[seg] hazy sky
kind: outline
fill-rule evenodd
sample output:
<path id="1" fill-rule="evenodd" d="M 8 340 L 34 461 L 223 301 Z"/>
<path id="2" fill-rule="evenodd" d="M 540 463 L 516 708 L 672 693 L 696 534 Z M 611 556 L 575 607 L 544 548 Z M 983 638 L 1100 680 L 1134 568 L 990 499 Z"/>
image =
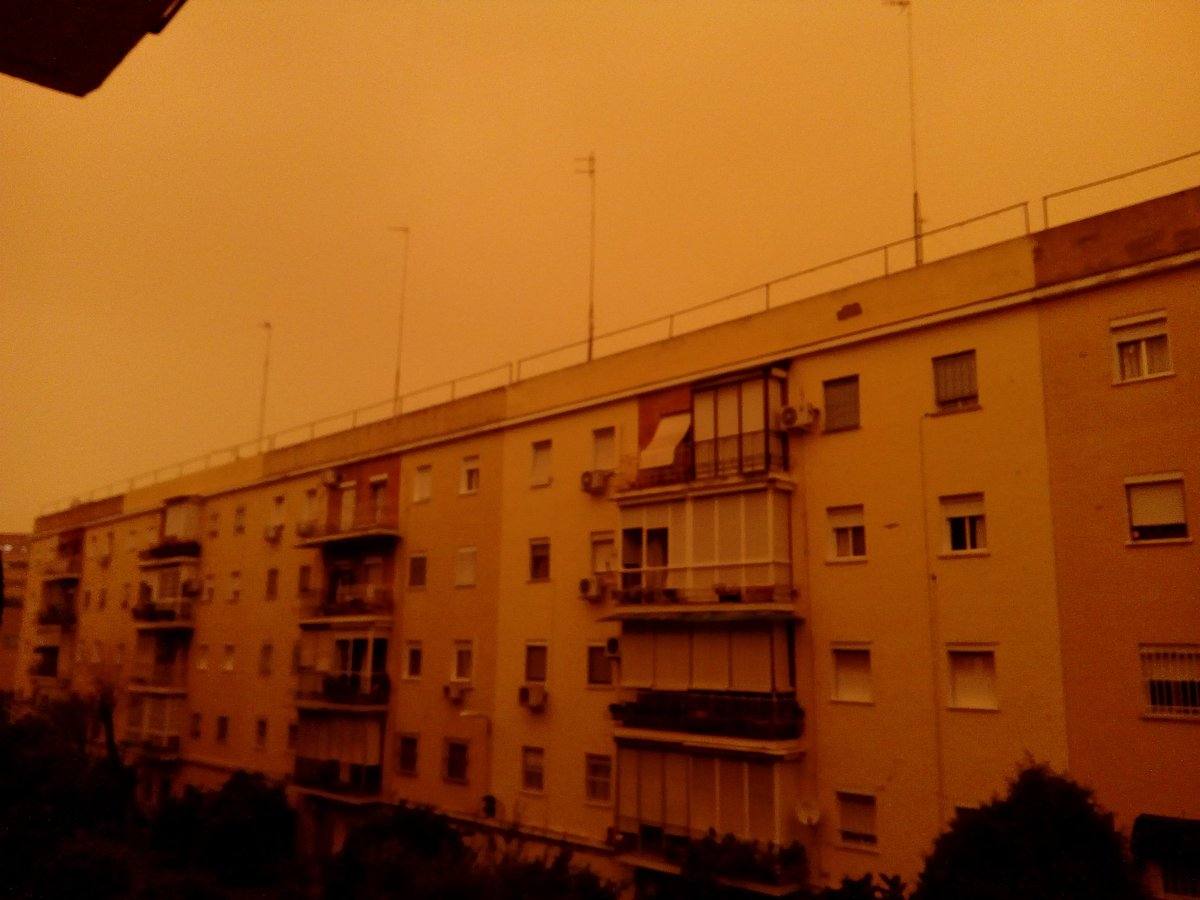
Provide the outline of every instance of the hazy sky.
<path id="1" fill-rule="evenodd" d="M 0 373 L 5 401 L 0 426 L 0 529 L 25 529 L 45 502 L 255 435 L 265 318 L 276 325 L 267 430 L 384 399 L 392 392 L 401 247 L 396 224 L 412 228 L 403 377 L 406 390 L 498 364 L 584 335 L 587 294 L 588 191 L 572 160 L 594 148 L 598 156 L 597 319 L 600 330 L 613 328 L 907 234 L 911 225 L 905 13 L 878 0 L 823 2 L 381 2 L 189 0 L 162 35 L 145 38 L 101 89 L 80 100 L 0 75 Z M 914 0 L 920 190 L 928 228 L 1200 148 L 1200 2 L 1003 2 Z M 1133 184 L 1127 194 L 1090 194 L 1087 203 L 1133 200 L 1200 182 L 1200 163 Z"/>

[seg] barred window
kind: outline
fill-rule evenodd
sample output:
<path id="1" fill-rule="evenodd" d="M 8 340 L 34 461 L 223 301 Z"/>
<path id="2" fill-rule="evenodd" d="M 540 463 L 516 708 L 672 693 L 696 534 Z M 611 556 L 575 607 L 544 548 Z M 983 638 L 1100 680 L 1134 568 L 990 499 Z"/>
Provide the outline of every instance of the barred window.
<path id="1" fill-rule="evenodd" d="M 970 407 L 978 404 L 978 393 L 976 377 L 976 359 L 974 350 L 962 352 L 933 358 L 933 365 L 936 405 L 939 410 L 952 410 Z"/>
<path id="2" fill-rule="evenodd" d="M 824 382 L 824 431 L 831 431 L 856 428 L 860 425 L 859 412 L 859 375 L 853 375 Z"/>
<path id="3" fill-rule="evenodd" d="M 1154 715 L 1177 716 L 1200 718 L 1200 645 L 1143 645 L 1140 652 L 1143 680 L 1148 712 Z"/>

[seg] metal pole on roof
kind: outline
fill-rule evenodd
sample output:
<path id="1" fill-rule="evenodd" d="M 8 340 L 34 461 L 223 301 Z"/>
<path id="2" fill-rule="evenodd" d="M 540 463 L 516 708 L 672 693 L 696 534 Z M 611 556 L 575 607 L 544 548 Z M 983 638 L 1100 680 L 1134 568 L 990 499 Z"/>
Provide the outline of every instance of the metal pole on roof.
<path id="1" fill-rule="evenodd" d="M 923 263 L 923 222 L 919 197 L 918 180 L 916 128 L 915 78 L 912 0 L 884 0 L 885 5 L 899 7 L 905 10 L 907 31 L 908 79 L 910 126 L 910 152 L 913 190 L 912 199 L 914 259 L 915 266 Z"/>
<path id="2" fill-rule="evenodd" d="M 398 415 L 400 411 L 400 404 L 401 368 L 405 302 L 410 234 L 408 226 L 389 226 L 389 230 L 403 235 L 402 265 L 399 296 L 396 366 L 394 379 L 393 414 Z"/>
<path id="3" fill-rule="evenodd" d="M 596 206 L 596 156 L 594 150 L 586 157 L 576 158 L 576 174 L 583 174 L 589 176 L 590 186 L 590 229 L 589 262 L 588 313 L 587 334 L 587 361 L 591 361 L 593 357 L 594 333 L 595 266 Z"/>
<path id="4" fill-rule="evenodd" d="M 265 429 L 265 422 L 268 379 L 272 332 L 272 324 L 268 321 L 263 321 L 260 326 L 266 330 L 266 343 L 264 355 L 262 381 L 257 440 L 259 452 L 262 452 Z"/>

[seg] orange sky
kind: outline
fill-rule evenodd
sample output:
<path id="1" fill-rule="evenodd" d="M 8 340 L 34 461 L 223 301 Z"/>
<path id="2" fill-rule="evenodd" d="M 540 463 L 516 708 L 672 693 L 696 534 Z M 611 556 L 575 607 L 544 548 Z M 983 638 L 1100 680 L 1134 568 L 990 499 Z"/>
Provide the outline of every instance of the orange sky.
<path id="1" fill-rule="evenodd" d="M 403 374 L 408 389 L 505 362 L 583 336 L 586 314 L 588 193 L 571 160 L 594 148 L 598 155 L 597 320 L 604 331 L 904 235 L 911 224 L 905 13 L 877 2 L 374 2 L 190 0 L 163 34 L 144 39 L 104 86 L 82 101 L 0 75 L 0 369 L 6 402 L 0 429 L 0 529 L 25 529 L 45 502 L 255 435 L 264 319 L 276 324 L 267 430 L 387 398 L 392 391 L 400 246 L 391 224 L 412 228 Z M 915 2 L 918 147 L 921 191 L 928 228 L 1200 148 L 1200 3 L 1190 0 L 1143 2 Z M 1060 206 L 1065 216 L 1200 183 L 1200 162 Z"/>

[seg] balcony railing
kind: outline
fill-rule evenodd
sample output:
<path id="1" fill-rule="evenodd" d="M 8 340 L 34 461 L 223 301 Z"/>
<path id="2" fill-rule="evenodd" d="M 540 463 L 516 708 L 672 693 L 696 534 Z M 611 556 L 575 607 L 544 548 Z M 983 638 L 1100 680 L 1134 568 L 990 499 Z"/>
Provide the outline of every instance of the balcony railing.
<path id="1" fill-rule="evenodd" d="M 665 566 L 624 569 L 620 572 L 619 587 L 614 596 L 619 603 L 667 605 L 677 603 L 786 603 L 792 600 L 791 563 L 767 561 L 763 562 L 721 563 L 687 566 Z"/>
<path id="2" fill-rule="evenodd" d="M 802 736 L 804 728 L 804 712 L 792 692 L 768 693 L 726 691 L 666 691 L 638 690 L 634 699 L 612 704 L 610 710 L 615 720 L 625 727 L 764 740 L 795 740 Z"/>
<path id="3" fill-rule="evenodd" d="M 736 883 L 746 883 L 795 888 L 808 883 L 808 862 L 805 847 L 797 841 L 781 848 L 770 842 L 741 840 L 730 834 L 719 838 L 714 828 L 702 837 L 680 833 L 679 830 L 657 824 L 643 824 L 634 819 L 623 818 L 612 834 L 611 842 L 618 853 L 651 857 L 681 868 L 701 868 L 720 880 Z"/>
<path id="4" fill-rule="evenodd" d="M 193 621 L 194 603 L 190 598 L 160 598 L 162 599 L 141 600 L 134 605 L 131 612 L 135 621 L 143 623 L 178 623 L 189 624 Z"/>
<path id="5" fill-rule="evenodd" d="M 58 556 L 46 562 L 43 568 L 43 575 L 44 579 L 68 578 L 77 578 L 82 574 L 83 566 L 83 557 L 81 553 L 67 556 Z"/>
<path id="6" fill-rule="evenodd" d="M 390 694 L 390 680 L 386 672 L 362 673 L 331 673 L 312 671 L 301 671 L 296 699 L 338 704 L 379 706 L 387 704 Z"/>
<path id="7" fill-rule="evenodd" d="M 785 471 L 788 467 L 788 444 L 786 431 L 755 431 L 705 440 L 685 440 L 677 446 L 674 460 L 670 465 L 639 470 L 633 488 L 641 489 L 719 477 L 752 476 L 777 471 Z"/>
<path id="8" fill-rule="evenodd" d="M 169 537 L 161 540 L 146 549 L 139 552 L 139 559 L 145 562 L 166 559 L 181 558 L 194 558 L 199 556 L 201 552 L 201 544 L 196 539 L 181 539 L 173 537 Z"/>
<path id="9" fill-rule="evenodd" d="M 126 730 L 126 742 L 132 746 L 138 747 L 148 756 L 164 758 L 178 756 L 181 748 L 181 736 L 177 733 L 168 733 L 148 732 L 135 728 L 131 728 Z"/>
<path id="10" fill-rule="evenodd" d="M 77 619 L 74 607 L 61 603 L 53 603 L 43 607 L 39 612 L 37 620 L 39 625 L 45 626 L 73 627 L 76 623 Z"/>
<path id="11" fill-rule="evenodd" d="M 311 602 L 304 611 L 308 617 L 325 617 L 359 615 L 389 615 L 393 608 L 393 590 L 389 587 L 367 584 L 340 585 L 331 593 L 326 593 L 315 602 Z"/>
<path id="12" fill-rule="evenodd" d="M 346 523 L 335 517 L 323 522 L 305 522 L 303 528 L 298 528 L 297 533 L 302 539 L 302 544 L 314 544 L 363 539 L 385 539 L 398 537 L 399 518 L 395 509 L 389 507 L 377 510 L 368 508 L 358 511 L 352 521 Z"/>
<path id="13" fill-rule="evenodd" d="M 298 785 L 345 794 L 367 796 L 378 794 L 381 788 L 382 776 L 382 765 L 348 763 L 335 759 L 320 759 L 296 756 L 293 782 Z"/>
<path id="14" fill-rule="evenodd" d="M 166 663 L 143 663 L 138 665 L 130 677 L 130 685 L 134 687 L 141 687 L 182 690 L 186 687 L 186 664 L 182 659 L 176 662 Z"/>

